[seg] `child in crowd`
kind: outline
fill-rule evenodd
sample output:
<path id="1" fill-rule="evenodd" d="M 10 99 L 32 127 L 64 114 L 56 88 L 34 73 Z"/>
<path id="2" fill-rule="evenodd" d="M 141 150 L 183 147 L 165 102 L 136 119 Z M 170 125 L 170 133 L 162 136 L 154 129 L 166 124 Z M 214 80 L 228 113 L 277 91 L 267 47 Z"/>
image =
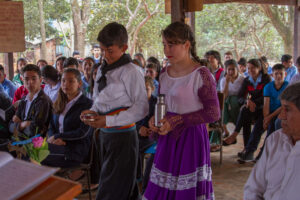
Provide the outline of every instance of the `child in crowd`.
<path id="1" fill-rule="evenodd" d="M 33 136 L 37 133 L 42 134 L 40 135 L 45 136 L 47 132 L 49 123 L 52 115 L 52 103 L 48 96 L 44 92 L 41 88 L 41 83 L 42 79 L 41 76 L 41 72 L 38 66 L 31 64 L 27 64 L 22 70 L 24 77 L 24 84 L 27 90 L 28 90 L 28 94 L 22 98 L 19 104 L 15 115 L 12 120 L 13 123 L 10 126 L 10 130 L 12 134 L 15 129 L 25 134 L 29 137 Z"/>
<path id="2" fill-rule="evenodd" d="M 93 61 L 95 64 L 100 63 L 101 63 L 101 58 L 102 60 L 101 54 L 101 50 L 99 45 L 97 44 L 95 45 L 94 45 L 92 50 L 93 58 L 92 56 Z"/>
<path id="3" fill-rule="evenodd" d="M 155 89 L 152 78 L 146 75 L 145 79 L 145 83 L 147 94 L 149 105 L 149 112 L 147 116 L 143 119 L 140 121 L 136 123 L 137 129 L 138 134 L 139 132 L 139 143 L 140 161 L 139 166 L 142 166 L 142 155 L 149 147 L 155 143 L 155 141 L 154 140 L 149 138 L 148 136 L 151 132 L 151 131 L 148 124 L 150 119 L 154 114 L 155 109 L 155 105 L 157 101 L 156 97 L 152 95 L 152 94 Z M 147 162 L 143 176 L 142 189 L 142 193 L 144 193 L 148 183 L 150 172 L 152 165 L 154 157 L 153 153 L 151 155 L 147 161 Z"/>
<path id="4" fill-rule="evenodd" d="M 158 82 L 159 78 L 159 76 L 161 69 L 160 61 L 155 57 L 154 56 L 150 56 L 147 60 L 146 62 L 146 66 L 147 64 L 151 64 L 151 63 L 156 65 L 156 69 L 157 73 L 155 78 Z"/>
<path id="5" fill-rule="evenodd" d="M 55 101 L 57 98 L 61 83 L 60 81 L 60 77 L 58 72 L 54 67 L 50 65 L 45 65 L 41 70 L 42 77 L 45 84 L 44 91 L 46 95 L 48 95 L 52 102 L 56 102 Z"/>
<path id="6" fill-rule="evenodd" d="M 264 70 L 261 65 L 259 59 L 250 59 L 247 63 L 248 73 L 249 71 L 249 77 L 245 78 L 240 89 L 238 94 L 239 100 L 240 105 L 244 105 L 241 109 L 237 120 L 235 129 L 233 133 L 223 141 L 223 145 L 226 146 L 237 142 L 236 138 L 242 127 L 243 128 L 244 150 L 238 154 L 241 161 L 252 161 L 254 152 L 256 150 L 260 140 L 261 136 L 264 131 L 263 126 L 263 90 L 266 84 L 268 84 L 271 80 L 268 74 Z M 251 124 L 254 119 L 255 123 L 252 132 L 251 129 Z"/>
<path id="7" fill-rule="evenodd" d="M 295 74 L 296 76 L 297 70 L 298 69 L 294 66 L 293 65 L 293 57 L 290 55 L 286 54 L 282 56 L 281 59 L 282 64 L 285 66 L 285 70 L 287 74 L 285 80 L 289 82 L 290 82 L 290 81 Z"/>
<path id="8" fill-rule="evenodd" d="M 66 59 L 63 64 L 63 68 L 71 68 L 78 69 L 79 64 L 77 59 L 73 57 L 70 57 Z"/>
<path id="9" fill-rule="evenodd" d="M 224 57 L 225 63 L 228 59 L 229 60 L 233 59 L 233 55 L 231 51 L 228 51 L 224 53 Z"/>
<path id="10" fill-rule="evenodd" d="M 167 107 L 167 113 L 164 119 L 160 121 L 163 125 L 160 127 L 154 127 L 154 117 L 152 117 L 149 123 L 149 127 L 153 132 L 158 133 L 158 142 L 153 165 L 151 170 L 150 179 L 144 197 L 149 200 L 184 199 L 194 200 L 199 199 L 214 199 L 211 177 L 211 171 L 208 135 L 206 127 L 206 123 L 210 123 L 219 119 L 220 114 L 215 81 L 207 68 L 199 65 L 200 60 L 196 55 L 196 47 L 194 35 L 189 26 L 180 22 L 174 22 L 162 31 L 164 52 L 169 61 L 169 65 L 163 69 L 159 77 L 160 83 L 160 94 L 164 94 Z"/>
<path id="11" fill-rule="evenodd" d="M 90 139 L 93 129 L 87 125 L 84 124 L 80 119 L 80 113 L 84 110 L 89 109 L 92 105 L 92 101 L 83 95 L 81 91 L 82 82 L 80 73 L 77 69 L 69 68 L 64 70 L 61 80 L 61 88 L 57 99 L 54 103 L 54 113 L 52 117 L 48 134 L 48 139 L 50 154 L 43 162 L 42 164 L 56 167 L 73 167 L 78 165 L 84 161 L 88 156 L 91 142 Z"/>
<path id="12" fill-rule="evenodd" d="M 138 141 L 135 123 L 145 117 L 148 112 L 148 103 L 143 74 L 140 72 L 139 67 L 132 63 L 130 56 L 126 54 L 128 38 L 126 28 L 122 25 L 114 22 L 107 25 L 99 32 L 98 39 L 104 58 L 102 66 L 98 69 L 93 96 L 95 100 L 92 109 L 82 112 L 81 116 L 81 120 L 85 123 L 95 128 L 100 128 L 99 140 L 100 144 L 100 163 L 102 163 L 100 174 L 99 187 L 98 193 L 96 199 L 107 200 L 134 199 L 138 199 L 138 191 L 136 181 L 138 154 Z"/>
<path id="13" fill-rule="evenodd" d="M 267 128 L 267 136 L 268 136 L 273 132 L 275 131 L 275 121 L 281 110 L 281 104 L 279 98 L 280 95 L 286 87 L 287 87 L 288 83 L 285 79 L 286 75 L 285 68 L 282 64 L 275 64 L 272 69 L 274 81 L 271 82 L 267 84 L 264 88 L 264 100 L 263 113 L 264 117 L 263 126 L 266 131 Z"/>
<path id="14" fill-rule="evenodd" d="M 238 62 L 238 66 L 240 74 L 241 74 L 245 77 L 248 77 L 249 76 L 248 71 L 246 65 L 247 65 L 247 61 L 246 58 L 242 57 L 243 58 L 240 58 Z"/>
<path id="15" fill-rule="evenodd" d="M 86 95 L 87 96 L 89 92 L 90 82 L 91 78 L 92 79 L 91 75 L 91 71 L 93 66 L 95 63 L 94 64 L 94 59 L 91 57 L 86 57 L 83 61 L 83 65 L 82 63 L 83 69 L 83 74 L 81 78 L 83 83 L 83 89 L 82 87 L 84 95 Z"/>
<path id="16" fill-rule="evenodd" d="M 19 58 L 17 61 L 17 72 L 16 70 L 17 75 L 14 76 L 13 81 L 16 86 L 19 87 L 22 85 L 23 85 L 23 80 L 21 74 L 22 68 L 27 64 L 27 60 L 24 58 Z"/>
<path id="17" fill-rule="evenodd" d="M 280 114 L 281 110 L 281 105 L 280 98 L 279 98 L 281 94 L 285 89 L 288 85 L 288 82 L 284 80 L 286 75 L 285 68 L 282 64 L 275 64 L 272 69 L 273 73 L 272 76 L 275 80 L 267 84 L 264 88 L 264 97 L 263 116 L 264 114 L 263 127 L 266 131 L 267 129 L 267 135 L 265 139 L 271 135 L 275 130 L 275 123 L 279 114 Z M 260 151 L 259 155 L 255 158 L 255 161 L 259 160 L 264 148 L 264 146 L 263 146 Z"/>
<path id="18" fill-rule="evenodd" d="M 154 89 L 153 94 L 156 98 L 158 95 L 159 83 L 156 79 L 156 78 L 158 74 L 157 67 L 158 66 L 152 63 L 148 63 L 150 64 L 147 64 L 145 69 L 146 71 L 145 70 L 145 75 L 151 78 L 152 78 L 154 86 L 155 86 L 155 91 Z"/>
<path id="19" fill-rule="evenodd" d="M 47 61 L 43 59 L 41 59 L 37 61 L 37 66 L 42 70 L 43 67 L 47 65 L 48 65 Z"/>
<path id="20" fill-rule="evenodd" d="M 3 87 L 4 91 L 11 99 L 12 100 L 14 96 L 15 92 L 17 88 L 10 80 L 6 79 L 6 76 L 4 68 L 1 64 L 0 66 L 0 85 Z"/>
<path id="21" fill-rule="evenodd" d="M 289 84 L 293 84 L 297 82 L 300 82 L 300 57 L 298 57 L 296 61 L 296 65 L 298 72 L 297 74 L 292 77 L 290 82 L 289 83 Z"/>
<path id="22" fill-rule="evenodd" d="M 221 80 L 224 76 L 225 72 L 223 68 L 223 65 L 221 59 L 220 53 L 217 51 L 212 50 L 207 52 L 206 52 L 205 56 L 207 59 L 209 63 L 209 66 L 217 84 L 217 91 L 220 91 L 220 82 Z"/>
<path id="23" fill-rule="evenodd" d="M 64 67 L 63 66 L 66 59 L 66 57 L 62 56 L 58 58 L 57 59 L 55 65 L 56 68 L 60 75 L 61 74 L 63 73 L 63 69 Z"/>
<path id="24" fill-rule="evenodd" d="M 134 59 L 136 59 L 140 61 L 143 69 L 144 69 L 146 65 L 146 61 L 142 53 L 137 53 L 134 55 Z"/>
<path id="25" fill-rule="evenodd" d="M 266 56 L 263 56 L 259 58 L 260 62 L 261 62 L 262 66 L 267 73 L 267 75 L 268 73 L 271 77 L 273 73 L 272 72 L 272 67 L 269 65 L 268 60 Z"/>
<path id="26" fill-rule="evenodd" d="M 238 96 L 237 96 L 240 89 L 244 80 L 244 76 L 239 73 L 238 65 L 235 60 L 227 60 L 225 63 L 225 67 L 226 73 L 225 77 L 222 78 L 221 83 L 221 91 L 224 95 L 224 100 L 225 100 L 224 104 L 223 121 L 223 125 L 225 133 L 225 137 L 229 136 L 229 132 L 226 125 L 230 122 L 234 123 L 235 125 L 239 113 L 240 107 L 238 100 Z"/>

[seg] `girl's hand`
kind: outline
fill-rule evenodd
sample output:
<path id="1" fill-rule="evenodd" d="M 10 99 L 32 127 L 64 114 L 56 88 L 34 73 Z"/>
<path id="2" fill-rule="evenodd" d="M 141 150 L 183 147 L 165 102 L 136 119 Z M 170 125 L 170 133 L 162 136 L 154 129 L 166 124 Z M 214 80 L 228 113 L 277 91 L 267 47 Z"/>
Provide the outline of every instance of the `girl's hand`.
<path id="1" fill-rule="evenodd" d="M 149 125 L 149 129 L 153 132 L 156 132 L 156 134 L 159 130 L 159 128 L 155 126 L 155 122 L 154 124 L 155 120 L 154 115 L 152 118 L 151 116 L 151 120 L 150 118 L 148 125 Z"/>
<path id="2" fill-rule="evenodd" d="M 172 129 L 172 128 L 170 124 L 166 118 L 163 119 L 159 122 L 163 124 L 159 129 L 158 134 L 163 135 L 167 135 L 169 131 L 170 132 Z"/>

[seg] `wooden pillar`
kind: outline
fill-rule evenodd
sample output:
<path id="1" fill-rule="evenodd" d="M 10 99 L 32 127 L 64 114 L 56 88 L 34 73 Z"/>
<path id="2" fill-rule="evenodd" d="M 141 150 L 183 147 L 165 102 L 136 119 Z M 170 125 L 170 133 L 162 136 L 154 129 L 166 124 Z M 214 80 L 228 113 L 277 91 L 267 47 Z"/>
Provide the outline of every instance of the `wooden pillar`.
<path id="1" fill-rule="evenodd" d="M 8 78 L 11 80 L 13 80 L 14 74 L 13 58 L 13 53 L 6 53 L 4 54 L 5 60 L 4 58 L 5 62 L 5 65 L 7 69 L 8 74 Z"/>
<path id="2" fill-rule="evenodd" d="M 297 58 L 299 55 L 300 57 L 300 0 L 297 0 L 295 8 L 294 17 L 294 54 L 293 56 L 295 62 Z"/>
<path id="3" fill-rule="evenodd" d="M 171 21 L 174 22 L 178 21 L 183 22 L 185 21 L 185 16 L 183 8 L 183 0 L 171 0 Z"/>
<path id="4" fill-rule="evenodd" d="M 192 29 L 193 33 L 195 33 L 195 12 L 187 12 L 186 14 L 185 23 L 189 25 L 190 25 L 191 29 Z"/>

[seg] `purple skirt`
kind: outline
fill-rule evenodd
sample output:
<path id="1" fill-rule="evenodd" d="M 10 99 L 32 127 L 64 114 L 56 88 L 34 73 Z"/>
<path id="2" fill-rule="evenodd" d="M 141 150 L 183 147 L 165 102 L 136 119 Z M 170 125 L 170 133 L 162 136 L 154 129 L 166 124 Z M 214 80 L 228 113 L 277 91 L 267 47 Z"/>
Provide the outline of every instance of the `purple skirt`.
<path id="1" fill-rule="evenodd" d="M 159 136 L 158 143 L 153 165 L 151 170 L 150 179 L 146 190 L 143 199 L 150 200 L 210 200 L 214 199 L 211 175 L 212 173 L 210 161 L 210 153 L 208 135 L 205 124 L 201 124 L 201 125 L 189 127 L 184 129 L 177 141 L 170 133 L 164 136 Z"/>

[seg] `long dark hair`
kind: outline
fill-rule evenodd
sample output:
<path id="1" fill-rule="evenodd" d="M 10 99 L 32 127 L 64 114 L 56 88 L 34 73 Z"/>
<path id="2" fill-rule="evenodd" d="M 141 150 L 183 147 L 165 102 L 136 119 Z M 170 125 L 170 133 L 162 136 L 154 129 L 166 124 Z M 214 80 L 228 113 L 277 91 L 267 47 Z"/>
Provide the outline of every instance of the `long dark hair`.
<path id="1" fill-rule="evenodd" d="M 176 44 L 182 44 L 186 42 L 186 41 L 190 41 L 191 46 L 190 47 L 190 52 L 192 57 L 195 62 L 200 63 L 200 58 L 197 56 L 196 51 L 196 44 L 194 35 L 189 25 L 186 24 L 181 22 L 174 22 L 169 25 L 162 31 L 162 36 L 169 42 L 167 43 Z"/>
<path id="2" fill-rule="evenodd" d="M 63 92 L 61 88 L 60 88 L 58 93 L 58 97 L 57 98 L 53 105 L 54 110 L 56 114 L 60 114 L 63 113 L 64 110 L 67 103 L 68 103 L 68 99 L 67 95 Z M 66 68 L 63 72 L 63 74 L 68 73 L 73 73 L 78 82 L 81 82 L 81 75 L 79 71 L 79 70 L 72 68 Z"/>
<path id="3" fill-rule="evenodd" d="M 262 75 L 267 74 L 266 71 L 262 65 L 261 61 L 258 59 L 251 59 L 246 62 L 250 64 L 251 64 L 257 68 L 261 69 L 260 70 L 260 72 Z"/>

